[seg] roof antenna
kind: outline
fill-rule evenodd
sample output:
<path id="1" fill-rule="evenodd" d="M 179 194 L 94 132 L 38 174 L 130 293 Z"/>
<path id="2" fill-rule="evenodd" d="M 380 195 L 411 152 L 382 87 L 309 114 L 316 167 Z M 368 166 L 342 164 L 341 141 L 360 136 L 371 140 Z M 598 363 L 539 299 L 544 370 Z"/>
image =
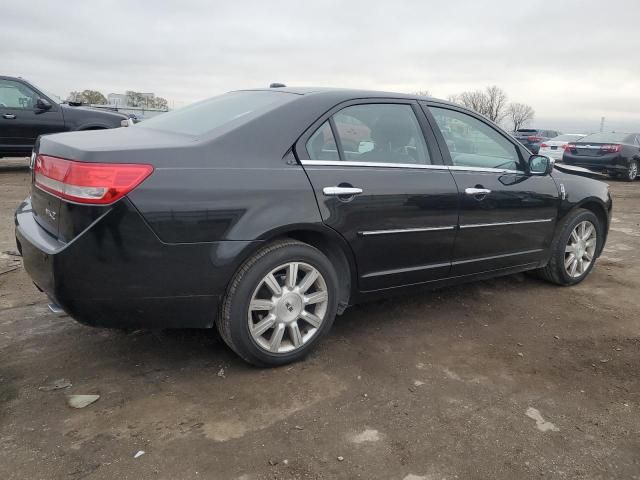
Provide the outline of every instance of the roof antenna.
<path id="1" fill-rule="evenodd" d="M 286 87 L 286 85 L 282 83 L 274 82 L 269 85 L 269 88 L 282 88 Z"/>

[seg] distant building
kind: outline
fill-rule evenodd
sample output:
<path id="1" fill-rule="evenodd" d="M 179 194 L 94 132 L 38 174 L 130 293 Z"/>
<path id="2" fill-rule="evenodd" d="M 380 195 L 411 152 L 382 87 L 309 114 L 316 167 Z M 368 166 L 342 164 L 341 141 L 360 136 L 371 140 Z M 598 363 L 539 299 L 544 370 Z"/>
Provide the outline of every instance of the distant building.
<path id="1" fill-rule="evenodd" d="M 129 105 L 128 98 L 126 94 L 115 93 L 111 93 L 107 95 L 108 104 L 117 107 L 129 107 L 133 105 Z M 139 93 L 143 98 L 152 100 L 156 97 L 154 93 L 150 92 L 151 93 Z"/>

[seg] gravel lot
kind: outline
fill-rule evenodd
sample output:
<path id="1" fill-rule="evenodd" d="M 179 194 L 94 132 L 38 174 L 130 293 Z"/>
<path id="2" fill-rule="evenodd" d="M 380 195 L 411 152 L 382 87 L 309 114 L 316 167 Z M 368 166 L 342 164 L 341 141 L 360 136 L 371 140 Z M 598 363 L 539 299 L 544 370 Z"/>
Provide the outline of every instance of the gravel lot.
<path id="1" fill-rule="evenodd" d="M 640 183 L 613 182 L 614 216 L 609 242 L 592 275 L 576 288 L 558 288 L 521 275 L 382 301 L 352 308 L 336 321 L 331 336 L 307 361 L 279 369 L 257 370 L 239 361 L 212 331 L 123 332 L 89 328 L 48 312 L 45 297 L 34 288 L 16 256 L 0 255 L 0 479 L 234 479 L 345 478 L 416 480 L 557 478 L 562 479 L 640 479 L 640 256 Z M 0 251 L 15 250 L 12 215 L 16 205 L 29 193 L 28 171 L 13 168 L 0 171 Z M 99 401 L 83 409 L 72 409 L 65 404 L 67 394 L 100 394 Z M 64 377 L 73 386 L 46 392 L 39 388 Z"/>

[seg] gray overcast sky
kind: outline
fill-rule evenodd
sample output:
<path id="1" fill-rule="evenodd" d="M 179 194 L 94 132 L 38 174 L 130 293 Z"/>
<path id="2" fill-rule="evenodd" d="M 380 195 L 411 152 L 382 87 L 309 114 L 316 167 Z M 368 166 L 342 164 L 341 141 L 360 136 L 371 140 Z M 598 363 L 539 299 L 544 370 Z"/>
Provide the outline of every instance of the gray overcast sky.
<path id="1" fill-rule="evenodd" d="M 107 93 L 127 90 L 152 91 L 179 105 L 238 88 L 268 85 L 272 80 L 294 85 L 355 87 L 408 92 L 427 89 L 438 97 L 495 83 L 507 91 L 510 100 L 532 104 L 541 127 L 597 130 L 601 116 L 607 116 L 607 127 L 640 131 L 640 0 L 538 0 L 530 2 L 509 0 L 389 1 L 337 1 L 291 2 L 246 0 L 224 1 L 120 1 L 116 0 L 74 1 L 3 0 L 1 8 L 0 61 L 2 74 L 22 76 L 63 97 L 70 91 L 91 88 Z"/>

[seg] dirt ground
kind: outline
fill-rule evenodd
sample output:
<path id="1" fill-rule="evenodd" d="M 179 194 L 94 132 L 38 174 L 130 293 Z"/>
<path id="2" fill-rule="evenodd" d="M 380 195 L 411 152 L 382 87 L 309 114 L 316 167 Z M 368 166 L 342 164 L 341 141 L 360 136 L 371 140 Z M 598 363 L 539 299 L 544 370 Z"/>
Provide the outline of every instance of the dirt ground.
<path id="1" fill-rule="evenodd" d="M 304 362 L 278 369 L 258 370 L 239 361 L 212 331 L 123 332 L 90 328 L 48 312 L 44 295 L 36 291 L 16 257 L 3 252 L 0 261 L 0 479 L 14 479 L 353 479 L 439 480 L 444 479 L 640 479 L 640 183 L 612 182 L 615 215 L 608 245 L 590 277 L 578 287 L 560 289 L 522 274 L 433 292 L 425 292 L 355 307 L 337 319 L 330 337 Z M 29 191 L 28 171 L 5 168 L 0 174 L 0 251 L 15 250 L 12 213 Z M 99 401 L 83 409 L 72 409 L 65 404 L 67 394 L 100 394 Z M 70 388 L 45 392 L 39 388 L 61 377 L 73 383 Z"/>

